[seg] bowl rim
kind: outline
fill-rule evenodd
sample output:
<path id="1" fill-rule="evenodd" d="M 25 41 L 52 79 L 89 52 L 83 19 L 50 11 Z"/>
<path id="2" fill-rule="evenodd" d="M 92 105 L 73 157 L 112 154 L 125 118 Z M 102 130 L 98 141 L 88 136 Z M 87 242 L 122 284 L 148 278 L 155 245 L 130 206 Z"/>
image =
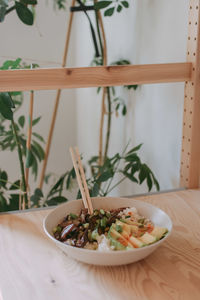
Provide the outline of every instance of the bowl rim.
<path id="1" fill-rule="evenodd" d="M 155 208 L 159 210 L 167 216 L 170 222 L 170 227 L 171 227 L 170 231 L 168 228 L 168 233 L 163 238 L 158 241 L 155 242 L 150 245 L 145 246 L 140 248 L 134 248 L 132 249 L 111 251 L 105 250 L 99 251 L 91 249 L 80 248 L 65 244 L 64 243 L 60 241 L 55 239 L 54 236 L 51 235 L 46 228 L 46 222 L 49 216 L 54 213 L 54 211 L 62 206 L 64 206 L 70 202 L 75 201 L 79 201 L 81 203 L 82 199 L 71 200 L 67 202 L 61 204 L 57 206 L 44 218 L 43 223 L 43 228 L 47 236 L 53 241 L 64 247 L 71 249 L 73 249 L 73 251 L 80 251 L 86 254 L 87 253 L 98 253 L 98 255 L 106 255 L 104 254 L 111 255 L 116 255 L 120 253 L 134 252 L 138 252 L 146 249 L 150 249 L 156 247 L 156 248 L 161 244 L 167 239 L 168 239 L 172 232 L 173 228 L 173 224 L 171 219 L 167 213 L 158 207 L 149 203 L 136 199 L 121 197 L 93 197 L 90 199 L 99 199 L 104 198 L 111 199 L 115 198 L 122 199 L 131 199 L 137 201 L 141 202 L 140 203 L 150 207 Z"/>

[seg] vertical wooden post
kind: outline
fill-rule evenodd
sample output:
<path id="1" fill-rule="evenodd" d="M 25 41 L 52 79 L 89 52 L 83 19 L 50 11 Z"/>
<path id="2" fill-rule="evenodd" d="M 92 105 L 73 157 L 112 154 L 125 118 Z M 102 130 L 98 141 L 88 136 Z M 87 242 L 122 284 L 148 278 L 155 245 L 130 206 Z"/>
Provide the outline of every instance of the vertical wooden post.
<path id="1" fill-rule="evenodd" d="M 189 25 L 188 34 L 187 57 L 187 61 L 192 63 L 192 80 L 185 83 L 184 105 L 183 124 L 182 148 L 181 163 L 180 182 L 181 186 L 188 188 L 196 188 L 200 187 L 200 0 L 190 0 L 189 7 Z"/>

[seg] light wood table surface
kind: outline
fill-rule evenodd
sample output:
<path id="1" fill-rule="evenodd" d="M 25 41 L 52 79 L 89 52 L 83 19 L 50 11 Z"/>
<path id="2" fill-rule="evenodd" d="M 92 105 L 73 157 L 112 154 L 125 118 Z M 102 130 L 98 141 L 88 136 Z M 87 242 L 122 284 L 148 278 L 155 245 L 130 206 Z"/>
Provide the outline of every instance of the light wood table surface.
<path id="1" fill-rule="evenodd" d="M 139 197 L 137 198 L 150 203 L 159 207 L 168 213 L 172 220 L 174 225 L 172 233 L 168 240 L 152 254 L 144 260 L 130 265 L 117 267 L 100 267 L 83 264 L 70 259 L 45 236 L 42 226 L 43 218 L 49 213 L 51 209 L 0 215 L 0 299 L 7 300 L 42 300 L 89 299 L 110 300 L 115 299 L 130 300 L 163 300 L 167 299 L 182 300 L 200 300 L 200 190 L 185 190 L 174 192 Z"/>

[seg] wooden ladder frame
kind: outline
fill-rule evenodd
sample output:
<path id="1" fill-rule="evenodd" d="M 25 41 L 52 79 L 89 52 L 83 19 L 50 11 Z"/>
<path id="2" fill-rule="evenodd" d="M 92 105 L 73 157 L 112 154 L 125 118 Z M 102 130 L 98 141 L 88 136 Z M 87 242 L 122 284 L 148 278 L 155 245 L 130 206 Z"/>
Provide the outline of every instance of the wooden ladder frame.
<path id="1" fill-rule="evenodd" d="M 187 55 L 187 62 L 179 63 L 139 65 L 91 67 L 81 68 L 56 68 L 25 70 L 0 70 L 0 92 L 11 91 L 50 90 L 58 89 L 75 88 L 125 85 L 162 83 L 177 82 L 185 82 L 184 110 L 183 117 L 183 130 L 180 179 L 180 186 L 188 188 L 196 188 L 200 187 L 200 63 L 198 63 L 200 58 L 200 0 L 190 0 L 189 9 Z"/>

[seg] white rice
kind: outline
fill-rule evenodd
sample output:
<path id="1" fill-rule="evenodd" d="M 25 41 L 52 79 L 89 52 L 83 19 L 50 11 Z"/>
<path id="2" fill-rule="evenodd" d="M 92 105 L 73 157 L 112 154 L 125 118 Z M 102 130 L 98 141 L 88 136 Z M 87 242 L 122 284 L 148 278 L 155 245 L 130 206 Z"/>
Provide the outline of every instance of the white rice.
<path id="1" fill-rule="evenodd" d="M 130 212 L 134 214 L 134 215 L 138 215 L 138 212 L 136 208 L 134 207 L 130 207 L 132 208 L 127 208 L 120 212 L 119 214 L 120 216 L 127 215 L 129 214 L 127 213 L 131 213 Z"/>
<path id="2" fill-rule="evenodd" d="M 110 251 L 114 250 L 114 247 L 112 246 L 110 246 L 110 242 L 103 233 L 100 237 L 100 239 L 98 241 L 98 246 L 97 251 Z"/>

